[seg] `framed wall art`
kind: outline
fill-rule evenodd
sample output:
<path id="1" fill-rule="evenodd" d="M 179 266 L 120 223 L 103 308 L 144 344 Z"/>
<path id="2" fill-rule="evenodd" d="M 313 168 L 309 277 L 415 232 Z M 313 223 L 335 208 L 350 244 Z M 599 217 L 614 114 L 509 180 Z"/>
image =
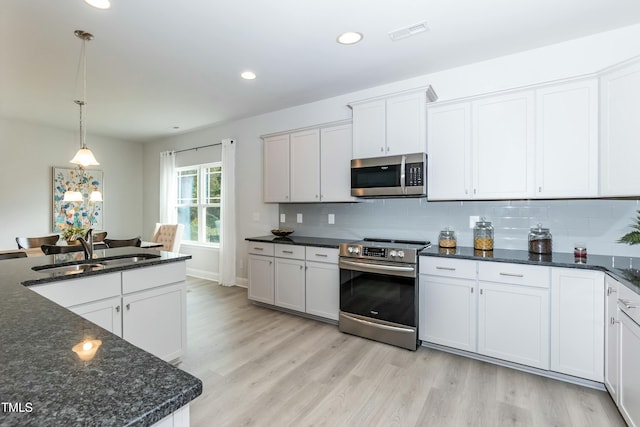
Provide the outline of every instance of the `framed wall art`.
<path id="1" fill-rule="evenodd" d="M 69 226 L 98 229 L 103 230 L 103 201 L 90 201 L 91 193 L 95 191 L 103 192 L 103 172 L 99 170 L 93 170 L 77 168 L 54 168 L 52 185 L 53 189 L 53 232 L 61 232 Z M 82 201 L 64 201 L 64 194 L 68 191 L 79 191 L 82 196 Z"/>

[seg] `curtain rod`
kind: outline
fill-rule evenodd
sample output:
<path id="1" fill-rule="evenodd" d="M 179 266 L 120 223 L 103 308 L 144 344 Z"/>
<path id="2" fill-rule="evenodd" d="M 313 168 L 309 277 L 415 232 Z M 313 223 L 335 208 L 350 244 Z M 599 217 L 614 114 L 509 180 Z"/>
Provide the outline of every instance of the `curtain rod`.
<path id="1" fill-rule="evenodd" d="M 175 154 L 188 151 L 196 150 L 197 151 L 199 149 L 206 148 L 219 145 L 223 145 L 222 144 L 220 141 L 219 143 L 215 143 L 207 145 L 200 146 L 186 149 L 179 150 L 175 150 L 174 152 Z"/>

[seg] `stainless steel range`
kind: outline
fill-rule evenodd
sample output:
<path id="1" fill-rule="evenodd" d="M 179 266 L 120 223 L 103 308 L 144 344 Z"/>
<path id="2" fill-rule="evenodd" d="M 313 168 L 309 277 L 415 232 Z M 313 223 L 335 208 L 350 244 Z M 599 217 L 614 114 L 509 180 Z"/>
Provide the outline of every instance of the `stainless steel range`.
<path id="1" fill-rule="evenodd" d="M 421 250 L 429 246 L 430 242 L 380 239 L 366 239 L 358 242 L 344 243 L 340 245 L 339 261 L 340 275 L 340 304 L 339 327 L 341 331 L 409 349 L 415 351 L 419 345 L 418 334 L 418 255 Z"/>

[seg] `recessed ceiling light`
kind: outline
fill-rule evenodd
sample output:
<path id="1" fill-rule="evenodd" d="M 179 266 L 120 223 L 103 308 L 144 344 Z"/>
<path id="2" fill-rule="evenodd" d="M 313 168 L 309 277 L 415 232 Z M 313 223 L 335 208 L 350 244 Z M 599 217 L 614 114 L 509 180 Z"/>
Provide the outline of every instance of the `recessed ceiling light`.
<path id="1" fill-rule="evenodd" d="M 347 32 L 340 34 L 337 38 L 337 42 L 341 44 L 348 45 L 354 44 L 357 43 L 363 39 L 363 35 L 361 33 L 355 32 Z"/>
<path id="2" fill-rule="evenodd" d="M 111 6 L 110 0 L 84 0 L 86 3 L 96 8 L 101 9 L 109 9 Z"/>
<path id="3" fill-rule="evenodd" d="M 256 75 L 254 72 L 250 71 L 245 71 L 241 73 L 241 76 L 243 79 L 250 80 L 256 79 Z"/>

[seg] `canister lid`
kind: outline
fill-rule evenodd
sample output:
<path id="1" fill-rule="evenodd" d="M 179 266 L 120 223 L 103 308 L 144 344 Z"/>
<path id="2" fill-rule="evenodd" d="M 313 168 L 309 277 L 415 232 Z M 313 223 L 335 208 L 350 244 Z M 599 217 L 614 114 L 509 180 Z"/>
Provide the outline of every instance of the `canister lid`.
<path id="1" fill-rule="evenodd" d="M 550 229 L 548 228 L 543 228 L 541 223 L 538 223 L 536 227 L 532 227 L 530 230 L 530 234 L 535 235 L 546 236 L 550 235 Z"/>

